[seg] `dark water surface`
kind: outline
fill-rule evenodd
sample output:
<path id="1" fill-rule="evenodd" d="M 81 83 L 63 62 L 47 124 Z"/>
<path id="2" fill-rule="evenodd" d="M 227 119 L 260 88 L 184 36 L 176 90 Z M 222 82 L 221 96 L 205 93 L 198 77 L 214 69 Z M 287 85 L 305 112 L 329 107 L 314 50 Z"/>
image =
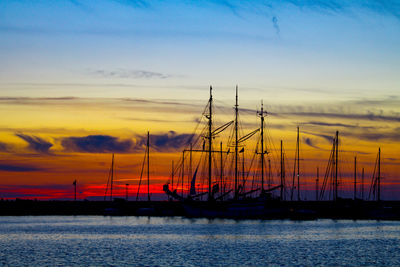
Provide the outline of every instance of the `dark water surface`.
<path id="1" fill-rule="evenodd" d="M 0 217 L 0 264 L 10 266 L 72 266 L 76 265 L 91 266 L 207 266 L 211 265 L 224 266 L 240 265 L 251 266 L 324 266 L 400 266 L 400 222 L 380 221 L 340 221 L 324 220 L 299 222 L 289 221 L 247 221 L 141 217 L 63 216 L 53 216 L 33 217 Z"/>

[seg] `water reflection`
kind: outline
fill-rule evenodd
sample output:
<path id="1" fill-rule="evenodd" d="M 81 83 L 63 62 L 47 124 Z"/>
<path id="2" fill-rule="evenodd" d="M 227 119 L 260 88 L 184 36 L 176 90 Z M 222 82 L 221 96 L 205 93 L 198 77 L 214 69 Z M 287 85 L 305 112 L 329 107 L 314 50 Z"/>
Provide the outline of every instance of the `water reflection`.
<path id="1" fill-rule="evenodd" d="M 296 222 L 286 220 L 268 221 L 238 221 L 222 219 L 191 219 L 171 217 L 114 217 L 86 216 L 66 217 L 62 216 L 28 217 L 0 217 L 0 261 L 9 265 L 105 265 L 109 264 L 116 265 L 242 265 L 362 265 L 378 264 L 383 265 L 397 265 L 400 259 L 398 251 L 400 242 L 400 222 L 323 220 Z"/>

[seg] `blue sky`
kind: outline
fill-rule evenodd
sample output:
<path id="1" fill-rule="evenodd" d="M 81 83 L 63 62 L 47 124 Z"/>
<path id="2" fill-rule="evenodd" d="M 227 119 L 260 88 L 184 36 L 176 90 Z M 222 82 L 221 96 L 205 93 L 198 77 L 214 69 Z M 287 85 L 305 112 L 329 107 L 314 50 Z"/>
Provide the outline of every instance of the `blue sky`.
<path id="1" fill-rule="evenodd" d="M 236 84 L 247 90 L 248 99 L 252 99 L 261 90 L 267 96 L 273 91 L 280 101 L 291 101 L 303 98 L 318 101 L 328 96 L 340 100 L 357 97 L 362 93 L 365 98 L 380 98 L 398 94 L 400 52 L 400 3 L 392 1 L 297 1 L 75 1 L 1 1 L 0 6 L 0 87 L 2 96 L 93 96 L 113 97 L 138 96 L 148 98 L 158 97 L 168 87 L 171 98 L 179 98 L 183 90 L 194 89 L 196 95 L 210 83 L 221 90 L 230 90 Z M 144 86 L 152 90 L 139 90 Z"/>

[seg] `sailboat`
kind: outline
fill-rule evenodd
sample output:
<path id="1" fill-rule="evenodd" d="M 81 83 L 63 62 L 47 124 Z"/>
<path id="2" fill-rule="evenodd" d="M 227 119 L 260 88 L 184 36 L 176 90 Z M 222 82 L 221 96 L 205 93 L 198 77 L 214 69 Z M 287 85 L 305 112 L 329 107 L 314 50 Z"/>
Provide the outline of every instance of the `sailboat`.
<path id="1" fill-rule="evenodd" d="M 224 124 L 220 127 L 214 128 L 212 87 L 210 85 L 210 97 L 204 113 L 203 114 L 207 121 L 207 125 L 201 136 L 203 141 L 202 149 L 192 149 L 192 145 L 189 150 L 184 150 L 181 162 L 181 188 L 170 188 L 173 184 L 168 183 L 163 186 L 163 190 L 169 197 L 182 202 L 187 216 L 198 217 L 217 217 L 240 218 L 248 218 L 255 217 L 259 218 L 283 213 L 278 204 L 273 204 L 274 208 L 268 208 L 268 202 L 273 201 L 271 192 L 283 187 L 282 183 L 278 185 L 265 189 L 264 171 L 265 169 L 265 155 L 268 153 L 264 146 L 264 120 L 266 113 L 261 104 L 261 111 L 257 112 L 261 120 L 261 126 L 253 131 L 240 137 L 239 134 L 239 122 L 238 87 L 236 86 L 235 116 L 233 120 Z M 257 133 L 260 133 L 261 143 L 258 151 L 254 153 L 260 156 L 261 174 L 261 183 L 260 187 L 254 188 L 254 178 L 251 188 L 246 187 L 246 173 L 244 165 L 244 155 L 242 163 L 242 181 L 240 181 L 239 160 L 239 154 L 244 152 L 244 142 L 252 137 Z M 193 152 L 199 152 L 204 154 L 204 161 L 206 164 L 206 186 L 197 191 L 196 186 L 199 173 L 199 166 L 198 164 L 189 184 L 190 186 L 186 196 L 183 191 L 185 175 L 185 152 L 190 152 L 190 170 L 191 168 L 191 156 Z M 223 151 L 221 142 L 219 151 L 214 149 L 213 144 L 213 139 L 233 124 L 233 136 L 228 142 L 226 151 Z M 228 155 L 233 154 L 233 173 L 229 179 L 224 179 L 224 160 L 223 155 Z M 213 154 L 220 154 L 220 166 L 214 166 Z M 212 172 L 219 167 L 220 173 L 220 177 L 216 177 Z M 229 150 L 233 148 L 233 153 Z M 179 189 L 181 189 L 181 194 L 179 194 Z"/>
<path id="2" fill-rule="evenodd" d="M 144 170 L 146 164 L 147 182 L 147 203 L 151 203 L 150 184 L 150 134 L 151 133 L 147 132 L 147 138 L 145 154 L 142 166 L 141 172 L 138 189 L 136 197 L 136 201 L 138 201 L 139 200 L 140 188 L 142 180 Z M 155 215 L 156 211 L 154 207 L 148 204 L 144 207 L 139 207 L 136 211 L 136 215 L 142 216 L 146 216 Z"/>
<path id="3" fill-rule="evenodd" d="M 121 205 L 121 198 L 117 198 L 113 197 L 113 193 L 114 177 L 115 173 L 114 166 L 114 154 L 112 154 L 112 158 L 111 165 L 109 170 L 106 188 L 104 196 L 104 202 L 106 203 L 106 207 L 104 211 L 104 215 L 120 215 L 123 213 Z"/>

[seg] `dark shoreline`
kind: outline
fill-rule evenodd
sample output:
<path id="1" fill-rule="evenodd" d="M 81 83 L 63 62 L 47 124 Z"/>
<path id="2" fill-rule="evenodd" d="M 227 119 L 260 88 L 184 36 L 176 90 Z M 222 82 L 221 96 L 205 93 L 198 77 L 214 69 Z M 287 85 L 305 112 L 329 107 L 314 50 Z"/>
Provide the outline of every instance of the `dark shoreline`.
<path id="1" fill-rule="evenodd" d="M 113 202 L 105 201 L 50 201 L 18 200 L 4 200 L 0 201 L 0 216 L 29 216 L 52 215 L 105 215 L 128 216 L 188 216 L 185 211 L 183 202 L 169 201 L 125 201 L 119 198 Z M 268 215 L 260 216 L 244 216 L 239 218 L 231 217 L 235 219 L 292 219 L 296 220 L 319 219 L 356 219 L 400 220 L 400 201 L 363 201 L 341 200 L 336 202 L 328 201 L 292 201 L 272 201 L 265 204 L 266 210 L 277 211 Z M 221 202 L 211 203 L 204 202 L 202 203 L 189 204 L 197 207 L 216 210 L 225 208 L 226 203 Z M 208 216 L 197 216 L 200 217 L 210 217 Z M 222 216 L 212 216 L 217 218 Z"/>

